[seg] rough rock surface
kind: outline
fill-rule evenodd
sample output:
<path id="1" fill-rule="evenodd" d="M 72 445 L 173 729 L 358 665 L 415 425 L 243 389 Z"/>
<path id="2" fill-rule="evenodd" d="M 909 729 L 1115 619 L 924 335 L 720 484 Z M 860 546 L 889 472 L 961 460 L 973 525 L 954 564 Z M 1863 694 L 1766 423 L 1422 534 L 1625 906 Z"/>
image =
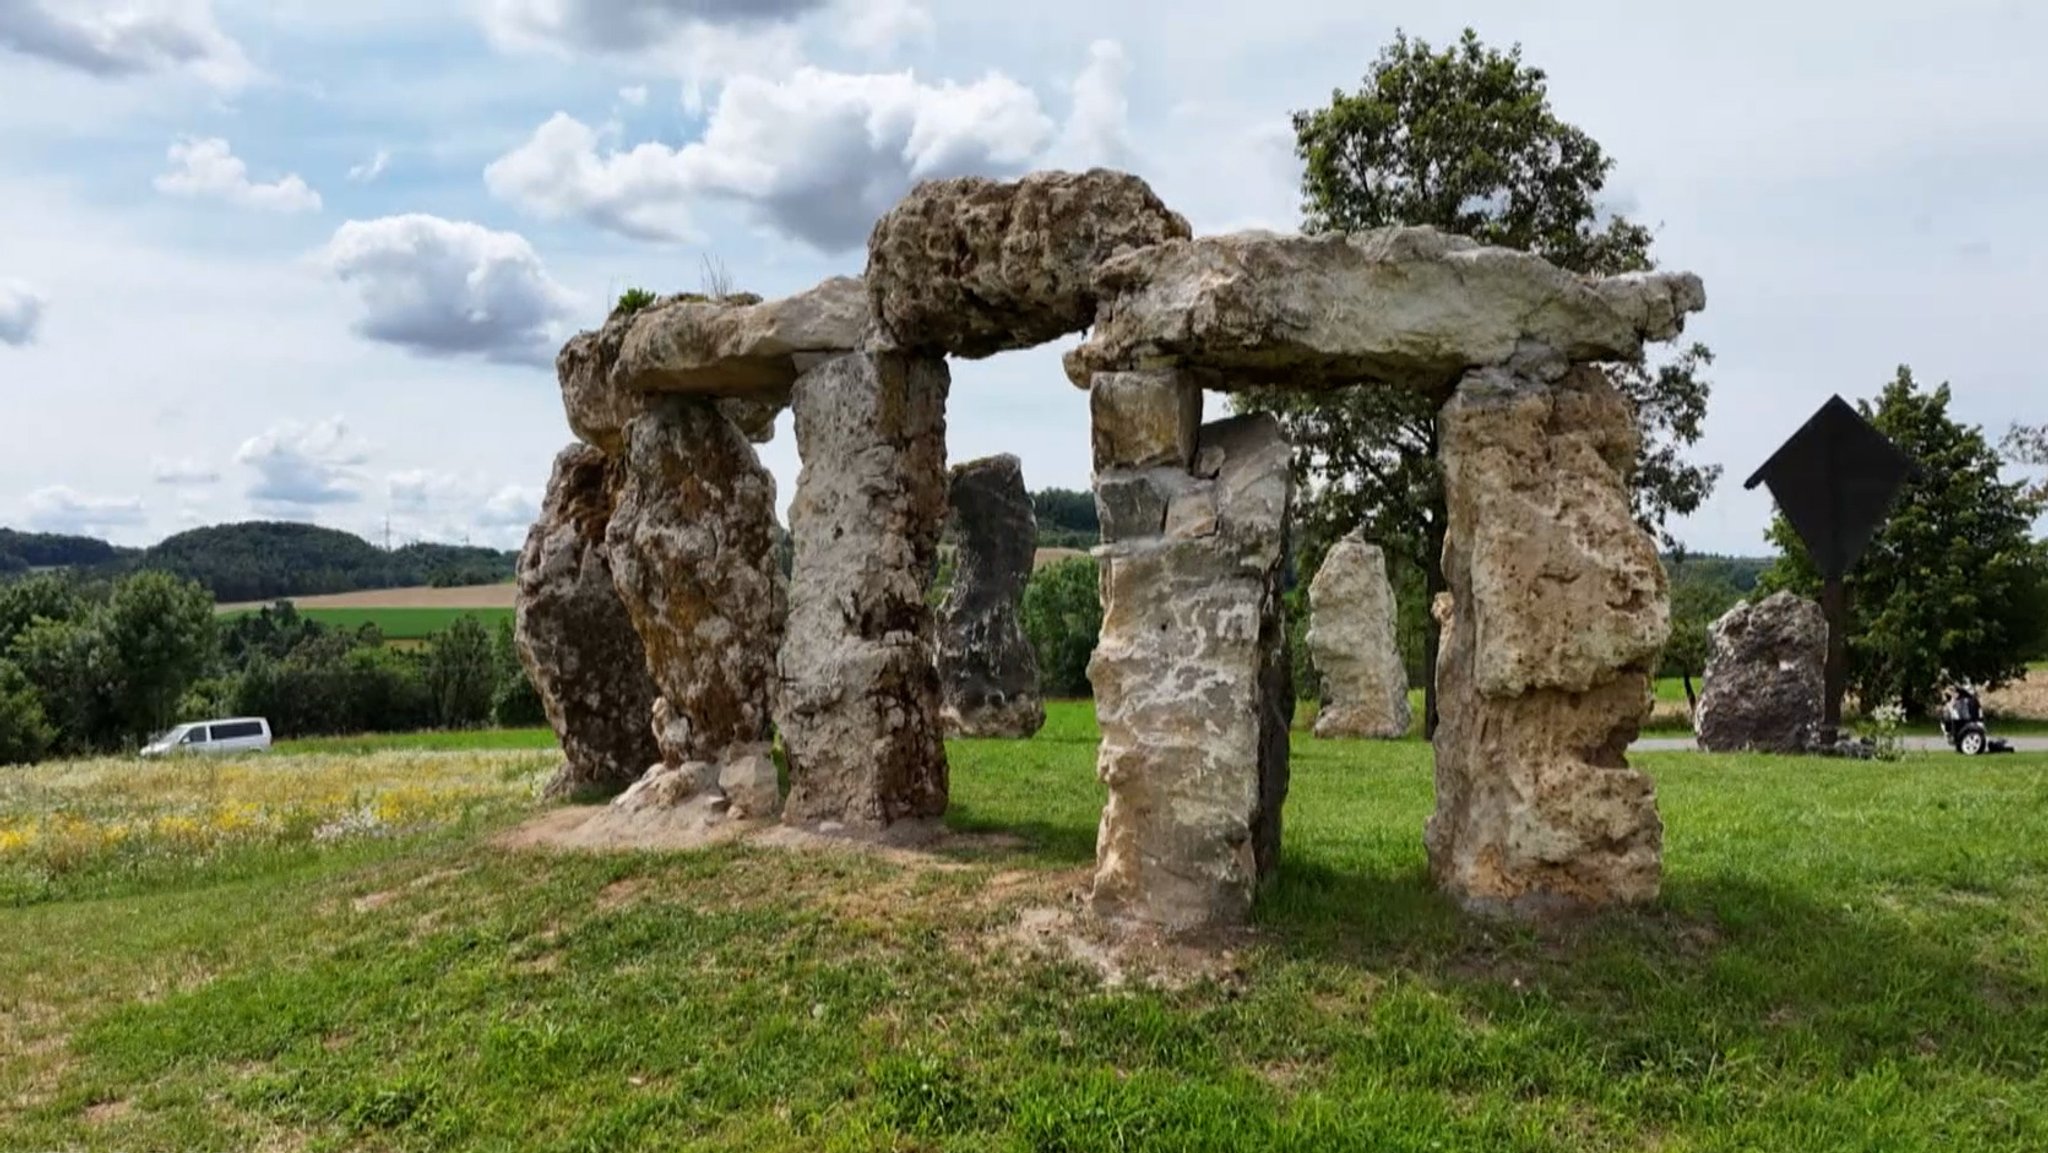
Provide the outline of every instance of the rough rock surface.
<path id="1" fill-rule="evenodd" d="M 1700 747 L 1714 752 L 1755 751 L 1793 753 L 1806 749 L 1810 729 L 1819 724 L 1824 712 L 1827 621 L 1819 603 L 1781 591 L 1759 601 L 1738 604 L 1711 626 L 1704 687 L 1696 711 L 1694 727 Z"/>
<path id="2" fill-rule="evenodd" d="M 1201 429 L 1201 452 L 1218 466 L 1213 479 L 1191 478 L 1168 496 L 1167 529 L 1156 535 L 1122 539 L 1104 547 L 1104 615 L 1101 639 L 1089 667 L 1102 734 L 1097 771 L 1110 792 L 1098 835 L 1098 857 L 1091 901 L 1097 912 L 1178 931 L 1240 921 L 1248 914 L 1258 882 L 1277 865 L 1293 696 L 1280 598 L 1291 490 L 1289 445 L 1275 419 L 1259 414 L 1210 424 Z"/>
<path id="3" fill-rule="evenodd" d="M 721 768 L 718 786 L 729 800 L 731 816 L 740 819 L 772 820 L 780 813 L 781 799 L 777 767 L 767 746 L 756 751 L 734 756 Z"/>
<path id="4" fill-rule="evenodd" d="M 1467 369 L 1507 364 L 1527 345 L 1552 349 L 1575 361 L 1626 360 L 1638 355 L 1644 340 L 1667 340 L 1678 334 L 1685 314 L 1704 307 L 1704 288 L 1691 274 L 1637 274 L 1594 283 L 1527 253 L 1486 246 L 1424 226 L 1304 237 L 1257 231 L 1171 241 L 1110 259 L 1100 267 L 1095 286 L 1102 303 L 1087 341 L 1065 358 L 1072 383 L 1088 388 L 1093 373 L 1170 362 L 1205 377 L 1204 387 L 1232 389 L 1274 384 L 1296 389 L 1348 386 L 1364 380 L 1447 392 Z"/>
<path id="5" fill-rule="evenodd" d="M 775 483 L 744 435 L 705 398 L 654 397 L 628 428 L 627 482 L 607 535 L 614 581 L 646 650 L 646 666 L 660 688 L 665 706 L 654 720 L 663 733 L 662 757 L 670 765 L 691 761 L 722 762 L 734 748 L 768 740 L 776 656 L 781 637 L 786 587 L 775 554 Z"/>
<path id="6" fill-rule="evenodd" d="M 860 348 L 869 321 L 867 290 L 859 278 L 837 277 L 790 297 L 765 302 L 750 296 L 715 299 L 683 297 L 659 302 L 634 314 L 609 373 L 609 384 L 621 391 L 778 400 L 785 398 L 804 366 L 800 360 L 808 354 L 838 354 Z"/>
<path id="7" fill-rule="evenodd" d="M 628 333 L 639 313 L 612 317 L 598 330 L 582 332 L 567 342 L 555 361 L 567 421 L 577 438 L 617 459 L 626 454 L 625 427 L 647 407 L 648 395 L 621 386 L 612 376 Z M 772 440 L 775 419 L 786 406 L 787 386 L 780 393 L 720 399 L 719 410 L 738 424 L 756 444 Z M 651 307 L 673 307 L 689 301 L 703 302 L 703 297 L 672 297 Z M 758 302 L 757 296 L 726 297 L 726 308 L 739 309 L 742 301 Z M 793 363 L 805 367 L 817 354 L 808 353 L 791 357 Z"/>
<path id="8" fill-rule="evenodd" d="M 601 452 L 574 444 L 557 455 L 539 519 L 530 530 L 518 562 L 515 637 L 520 658 L 538 690 L 567 762 L 549 788 L 550 795 L 564 796 L 586 790 L 614 792 L 631 784 L 660 754 L 648 727 L 649 712 L 659 691 L 648 674 L 640 640 L 615 588 L 604 540 L 613 513 L 615 476 Z"/>
<path id="9" fill-rule="evenodd" d="M 1435 739 L 1437 807 L 1425 834 L 1433 874 L 1440 885 L 1474 911 L 1537 916 L 1572 908 L 1654 899 L 1660 884 L 1662 827 L 1651 780 L 1628 766 L 1624 754 L 1650 708 L 1649 675 L 1668 635 L 1668 593 L 1653 541 L 1634 523 L 1624 479 L 1634 453 L 1636 432 L 1627 404 L 1598 371 L 1581 367 L 1553 385 L 1492 370 L 1469 376 L 1440 416 L 1448 520 L 1444 563 L 1453 599 L 1438 676 L 1440 723 Z"/>
<path id="10" fill-rule="evenodd" d="M 864 829 L 944 813 L 948 794 L 932 616 L 924 597 L 935 568 L 946 508 L 945 409 L 949 377 L 943 360 L 865 353 L 833 359 L 800 377 L 794 392 L 796 435 L 803 466 L 789 517 L 795 552 L 786 637 L 780 653 L 779 723 L 792 781 L 783 819 L 794 824 L 833 822 Z"/>
<path id="11" fill-rule="evenodd" d="M 1095 469 L 1170 466 L 1184 470 L 1192 464 L 1203 409 L 1201 388 L 1171 370 L 1099 373 L 1090 384 L 1091 436 Z"/>
<path id="12" fill-rule="evenodd" d="M 1022 599 L 1033 568 L 1037 531 L 1032 503 L 1017 456 L 1001 455 L 956 465 L 951 472 L 949 503 L 959 545 L 954 579 L 939 613 L 938 650 L 944 729 L 950 736 L 1030 738 L 1045 722 L 1036 657 L 1022 622 Z"/>
<path id="13" fill-rule="evenodd" d="M 1353 534 L 1339 541 L 1329 551 L 1309 587 L 1310 625 L 1305 638 L 1321 681 L 1322 705 L 1313 728 L 1319 738 L 1355 737 L 1393 739 L 1405 736 L 1411 722 L 1407 677 L 1396 639 L 1396 605 L 1382 549 Z"/>
<path id="14" fill-rule="evenodd" d="M 718 796 L 719 768 L 710 762 L 690 761 L 678 765 L 658 764 L 649 769 L 623 793 L 611 802 L 615 808 L 627 811 L 641 811 L 677 808 L 693 800 L 710 801 Z"/>
<path id="15" fill-rule="evenodd" d="M 1169 210 L 1140 178 L 1124 173 L 1095 168 L 1083 173 L 1043 171 L 1007 183 L 976 177 L 923 182 L 876 224 L 869 242 L 866 278 L 875 320 L 894 346 L 916 352 L 974 358 L 1039 345 L 1082 330 L 1094 320 L 1097 305 L 1093 281 L 1096 266 L 1117 253 L 1192 235 L 1186 220 Z"/>

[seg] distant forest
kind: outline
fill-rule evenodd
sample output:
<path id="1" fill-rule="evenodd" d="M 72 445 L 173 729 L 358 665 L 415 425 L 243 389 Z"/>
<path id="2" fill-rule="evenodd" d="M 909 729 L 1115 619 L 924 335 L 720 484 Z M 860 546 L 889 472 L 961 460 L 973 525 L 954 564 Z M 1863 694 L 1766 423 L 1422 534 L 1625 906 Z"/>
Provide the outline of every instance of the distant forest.
<path id="1" fill-rule="evenodd" d="M 350 533 L 313 525 L 285 522 L 245 522 L 188 530 L 147 549 L 125 549 L 94 538 L 0 530 L 0 577 L 60 567 L 84 579 L 112 579 L 138 570 L 162 570 L 201 583 L 220 602 L 256 601 L 387 588 L 489 584 L 512 579 L 517 553 L 486 548 L 418 543 L 387 552 Z"/>

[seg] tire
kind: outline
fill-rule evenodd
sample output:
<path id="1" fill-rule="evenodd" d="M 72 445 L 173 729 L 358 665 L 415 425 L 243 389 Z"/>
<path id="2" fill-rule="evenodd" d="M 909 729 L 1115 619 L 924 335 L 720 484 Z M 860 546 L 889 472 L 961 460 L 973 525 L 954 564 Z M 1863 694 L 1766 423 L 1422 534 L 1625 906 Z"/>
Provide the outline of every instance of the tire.
<path id="1" fill-rule="evenodd" d="M 1982 730 L 1973 729 L 1963 733 L 1957 743 L 1957 750 L 1965 756 L 1977 756 L 1986 752 L 1988 745 L 1988 735 Z"/>

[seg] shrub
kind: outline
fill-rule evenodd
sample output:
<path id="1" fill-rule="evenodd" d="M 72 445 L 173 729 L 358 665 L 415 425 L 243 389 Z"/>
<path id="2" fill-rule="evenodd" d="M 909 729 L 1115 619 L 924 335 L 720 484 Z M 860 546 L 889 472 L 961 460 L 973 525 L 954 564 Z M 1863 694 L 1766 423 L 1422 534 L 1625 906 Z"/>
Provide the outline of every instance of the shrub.
<path id="1" fill-rule="evenodd" d="M 1084 697 L 1092 694 L 1086 668 L 1099 638 L 1102 614 L 1097 563 L 1092 557 L 1069 558 L 1035 571 L 1027 587 L 1023 603 L 1024 625 L 1038 659 L 1042 693 L 1049 697 Z"/>

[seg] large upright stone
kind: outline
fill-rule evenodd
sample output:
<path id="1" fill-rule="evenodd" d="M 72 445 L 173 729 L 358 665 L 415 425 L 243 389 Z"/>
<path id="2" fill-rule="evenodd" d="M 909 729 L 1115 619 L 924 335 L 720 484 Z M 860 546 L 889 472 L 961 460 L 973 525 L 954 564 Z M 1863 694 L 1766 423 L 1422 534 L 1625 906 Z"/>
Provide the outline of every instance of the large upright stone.
<path id="1" fill-rule="evenodd" d="M 1065 358 L 1072 383 L 1087 388 L 1095 373 L 1168 362 L 1202 376 L 1204 387 L 1237 389 L 1271 384 L 1292 389 L 1342 388 L 1364 381 L 1442 392 L 1470 369 L 1509 364 L 1525 347 L 1545 347 L 1578 362 L 1635 358 L 1645 340 L 1671 339 L 1681 328 L 1685 314 L 1704 307 L 1704 289 L 1691 274 L 1645 273 L 1589 282 L 1528 253 L 1493 247 L 1424 227 L 1306 236 L 1254 231 L 1169 241 L 1126 253 L 1101 264 L 1094 287 L 1101 304 L 1087 340 Z"/>
<path id="2" fill-rule="evenodd" d="M 877 223 L 870 238 L 866 279 L 877 324 L 895 346 L 909 351 L 977 358 L 1045 343 L 1086 328 L 1096 315 L 1095 266 L 1115 254 L 1191 234 L 1187 221 L 1167 208 L 1140 178 L 1124 173 L 1095 169 L 1081 173 L 1042 171 L 1008 183 L 973 177 L 923 182 Z"/>
<path id="3" fill-rule="evenodd" d="M 1326 739 L 1348 737 L 1395 739 L 1405 735 L 1412 721 L 1406 672 L 1397 643 L 1396 606 L 1382 550 L 1353 533 L 1331 547 L 1309 588 L 1310 624 L 1305 638 L 1321 683 L 1322 705 L 1314 727 L 1315 736 Z"/>
<path id="4" fill-rule="evenodd" d="M 1809 733 L 1823 718 L 1828 627 L 1821 605 L 1783 590 L 1759 601 L 1740 603 L 1711 625 L 1704 685 L 1693 723 L 1700 747 L 1714 752 L 1755 751 L 1785 753 L 1805 752 Z"/>
<path id="5" fill-rule="evenodd" d="M 514 635 L 519 656 L 538 691 L 567 763 L 549 786 L 549 795 L 566 796 L 585 791 L 616 792 L 632 783 L 660 754 L 647 723 L 658 690 L 648 674 L 640 640 L 616 591 L 604 543 L 620 473 L 597 449 L 574 444 L 557 455 L 539 519 L 530 530 L 518 561 Z"/>
<path id="6" fill-rule="evenodd" d="M 672 766 L 692 762 L 718 764 L 753 751 L 768 739 L 786 593 L 775 549 L 775 483 L 744 434 L 706 398 L 659 397 L 628 425 L 627 483 L 607 535 L 614 580 L 646 649 L 646 666 L 661 689 L 664 707 L 658 709 L 663 761 Z"/>
<path id="7" fill-rule="evenodd" d="M 957 563 L 951 587 L 939 613 L 938 657 L 942 688 L 942 716 L 948 736 L 1029 738 L 1045 721 L 1036 656 L 1022 622 L 1022 600 L 1033 568 L 1037 532 L 1034 512 L 1017 457 L 1005 454 L 957 465 L 951 471 L 950 498 L 952 521 L 957 530 Z"/>
<path id="8" fill-rule="evenodd" d="M 1667 586 L 1654 544 L 1633 519 L 1625 481 L 1637 440 L 1628 403 L 1597 370 L 1580 367 L 1549 383 L 1493 369 L 1468 376 L 1439 418 L 1448 519 L 1444 566 L 1453 600 L 1438 672 L 1440 723 L 1435 737 L 1437 806 L 1425 832 L 1432 872 L 1438 884 L 1474 911 L 1523 915 L 1652 899 L 1659 890 L 1662 830 L 1651 780 L 1628 766 L 1624 754 L 1648 712 L 1650 675 L 1669 632 Z"/>
<path id="9" fill-rule="evenodd" d="M 1179 931 L 1241 921 L 1248 914 L 1258 882 L 1277 865 L 1293 696 L 1280 599 L 1291 495 L 1290 448 L 1276 420 L 1257 414 L 1203 426 L 1198 456 L 1215 470 L 1207 478 L 1154 469 L 1132 474 L 1137 483 L 1167 484 L 1164 526 L 1149 536 L 1126 536 L 1102 547 L 1104 612 L 1100 642 L 1088 668 L 1102 732 L 1097 771 L 1110 792 L 1100 825 L 1092 904 L 1101 913 Z"/>
<path id="10" fill-rule="evenodd" d="M 944 419 L 949 377 L 943 360 L 887 354 L 857 354 L 830 360 L 797 380 L 793 402 L 802 469 L 789 518 L 795 552 L 788 627 L 780 658 L 779 727 L 789 761 L 791 788 L 784 818 L 793 823 L 832 823 L 871 828 L 944 813 L 948 794 L 932 617 L 924 596 L 935 569 L 946 506 Z"/>

